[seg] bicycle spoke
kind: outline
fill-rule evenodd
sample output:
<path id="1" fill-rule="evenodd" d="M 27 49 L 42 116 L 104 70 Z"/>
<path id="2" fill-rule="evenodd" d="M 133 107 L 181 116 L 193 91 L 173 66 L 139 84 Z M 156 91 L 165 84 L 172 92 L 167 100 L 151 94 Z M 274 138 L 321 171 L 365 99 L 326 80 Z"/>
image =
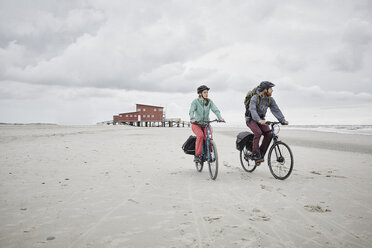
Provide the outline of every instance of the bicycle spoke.
<path id="1" fill-rule="evenodd" d="M 280 179 L 286 179 L 290 174 L 292 170 L 293 166 L 293 156 L 288 146 L 282 142 L 278 141 L 275 145 L 270 148 L 270 150 L 268 158 L 268 164 L 271 172 L 275 178 Z"/>
<path id="2" fill-rule="evenodd" d="M 248 172 L 252 172 L 254 171 L 256 167 L 256 163 L 252 160 L 250 160 L 251 154 L 252 156 L 251 151 L 249 151 L 245 146 L 241 152 L 240 150 L 240 161 L 242 166 L 244 170 Z"/>

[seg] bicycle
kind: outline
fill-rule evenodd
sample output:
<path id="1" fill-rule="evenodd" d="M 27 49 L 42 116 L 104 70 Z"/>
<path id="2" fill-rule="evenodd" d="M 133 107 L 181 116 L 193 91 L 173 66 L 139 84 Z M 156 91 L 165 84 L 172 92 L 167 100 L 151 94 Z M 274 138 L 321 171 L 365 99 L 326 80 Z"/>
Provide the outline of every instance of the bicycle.
<path id="1" fill-rule="evenodd" d="M 204 162 L 208 162 L 208 165 L 211 179 L 214 180 L 217 178 L 218 170 L 218 155 L 216 145 L 212 137 L 211 136 L 211 128 L 210 123 L 217 122 L 222 122 L 216 119 L 212 121 L 208 121 L 194 122 L 195 124 L 203 126 L 207 124 L 207 130 L 206 137 L 207 138 L 203 139 L 202 154 L 201 161 L 199 162 L 195 162 L 195 165 L 198 172 L 202 172 L 204 164 Z"/>
<path id="2" fill-rule="evenodd" d="M 278 140 L 279 137 L 277 135 L 280 129 L 279 126 L 280 122 L 273 122 L 267 121 L 266 124 L 271 126 L 272 137 L 269 144 L 273 141 L 268 153 L 268 166 L 272 175 L 277 179 L 283 180 L 289 177 L 292 171 L 294 162 L 293 155 L 291 150 L 288 145 L 283 142 Z M 252 159 L 252 148 L 245 146 L 240 152 L 240 161 L 242 166 L 245 171 L 249 172 L 253 172 L 264 160 L 258 160 L 256 161 Z M 267 150 L 267 148 L 262 157 L 264 158 Z"/>

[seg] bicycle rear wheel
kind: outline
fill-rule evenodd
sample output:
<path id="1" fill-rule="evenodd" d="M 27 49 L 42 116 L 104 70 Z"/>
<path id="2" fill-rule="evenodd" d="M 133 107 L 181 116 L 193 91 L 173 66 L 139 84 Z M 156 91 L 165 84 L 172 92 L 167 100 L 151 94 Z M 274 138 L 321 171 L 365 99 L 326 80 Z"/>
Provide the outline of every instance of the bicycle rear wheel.
<path id="1" fill-rule="evenodd" d="M 208 163 L 210 175 L 211 179 L 214 180 L 217 178 L 218 170 L 218 155 L 216 145 L 214 141 L 212 140 L 210 140 L 209 149 L 210 154 L 210 158 L 208 159 Z"/>
<path id="2" fill-rule="evenodd" d="M 268 156 L 268 165 L 273 176 L 277 179 L 283 180 L 290 176 L 291 173 L 293 168 L 294 158 L 293 160 L 293 155 L 288 145 L 280 141 L 278 141 L 275 145 L 271 146 Z"/>
<path id="3" fill-rule="evenodd" d="M 250 154 L 251 156 L 251 151 L 249 151 L 245 146 L 240 152 L 240 161 L 243 168 L 246 172 L 252 172 L 256 169 L 256 165 L 255 161 L 249 159 Z"/>

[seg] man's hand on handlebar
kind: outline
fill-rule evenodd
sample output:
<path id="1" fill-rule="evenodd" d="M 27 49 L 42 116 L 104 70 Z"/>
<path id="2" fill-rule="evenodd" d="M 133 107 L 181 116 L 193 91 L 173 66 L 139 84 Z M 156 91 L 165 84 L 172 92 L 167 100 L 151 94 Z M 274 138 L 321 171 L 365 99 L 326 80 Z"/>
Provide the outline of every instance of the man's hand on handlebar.
<path id="1" fill-rule="evenodd" d="M 265 120 L 260 120 L 258 123 L 262 125 L 267 125 Z"/>
<path id="2" fill-rule="evenodd" d="M 276 125 L 274 124 L 288 125 L 288 121 L 281 122 L 277 122 L 267 121 L 264 123 L 267 125 L 274 125 L 272 124 Z"/>

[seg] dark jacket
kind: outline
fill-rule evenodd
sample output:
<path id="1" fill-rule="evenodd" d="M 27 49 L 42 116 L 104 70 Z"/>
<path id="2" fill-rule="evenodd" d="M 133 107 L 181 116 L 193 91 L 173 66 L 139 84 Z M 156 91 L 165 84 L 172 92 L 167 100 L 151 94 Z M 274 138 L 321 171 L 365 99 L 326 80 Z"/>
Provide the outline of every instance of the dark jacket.
<path id="1" fill-rule="evenodd" d="M 259 122 L 260 120 L 264 120 L 267 112 L 267 109 L 270 108 L 271 113 L 277 118 L 279 122 L 283 123 L 285 120 L 285 118 L 282 113 L 275 101 L 271 96 L 270 105 L 269 102 L 269 97 L 262 98 L 257 90 L 257 94 L 253 95 L 250 102 L 249 106 L 249 110 L 251 114 L 250 116 L 246 117 L 246 121 L 249 121 L 253 119 L 254 121 Z M 258 97 L 259 99 L 259 103 L 257 106 Z"/>

